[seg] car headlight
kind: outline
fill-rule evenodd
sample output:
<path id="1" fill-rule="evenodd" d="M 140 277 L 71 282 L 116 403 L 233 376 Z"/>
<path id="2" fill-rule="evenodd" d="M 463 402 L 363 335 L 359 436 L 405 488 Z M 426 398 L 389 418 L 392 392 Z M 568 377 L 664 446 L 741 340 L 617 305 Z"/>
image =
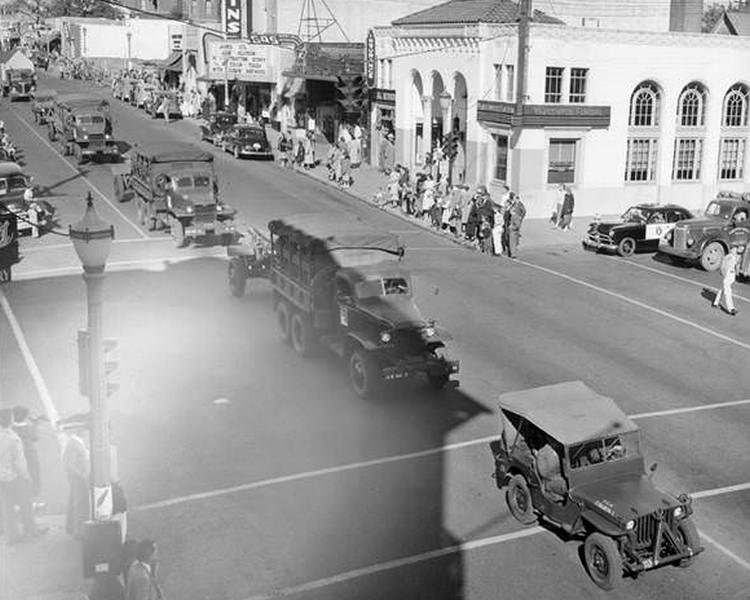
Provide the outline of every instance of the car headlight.
<path id="1" fill-rule="evenodd" d="M 386 344 L 391 342 L 392 338 L 392 334 L 388 331 L 382 331 L 379 336 L 380 342 Z"/>
<path id="2" fill-rule="evenodd" d="M 423 329 L 424 336 L 429 337 L 433 337 L 436 333 L 435 328 L 432 326 L 428 326 Z"/>
<path id="3" fill-rule="evenodd" d="M 673 510 L 673 517 L 678 518 L 682 516 L 684 512 L 683 508 L 680 505 Z"/>
<path id="4" fill-rule="evenodd" d="M 634 529 L 635 525 L 635 521 L 633 520 L 631 520 L 625 523 L 625 529 L 629 531 Z"/>
<path id="5" fill-rule="evenodd" d="M 255 143 L 251 146 L 256 150 L 260 150 L 261 149 L 261 145 L 259 143 Z"/>
<path id="6" fill-rule="evenodd" d="M 88 136 L 87 134 L 83 134 L 82 136 L 82 140 L 88 140 Z"/>
<path id="7" fill-rule="evenodd" d="M 217 212 L 222 212 L 223 208 L 224 207 L 220 204 L 217 204 L 216 207 Z"/>
<path id="8" fill-rule="evenodd" d="M 185 209 L 188 214 L 193 213 L 193 209 L 194 210 L 192 205 L 187 205 L 185 208 Z"/>
<path id="9" fill-rule="evenodd" d="M 686 243 L 687 246 L 690 247 L 694 245 L 695 241 L 693 238 L 687 238 Z"/>
<path id="10" fill-rule="evenodd" d="M 105 134 L 105 139 L 107 140 L 111 139 L 111 135 L 109 134 Z"/>

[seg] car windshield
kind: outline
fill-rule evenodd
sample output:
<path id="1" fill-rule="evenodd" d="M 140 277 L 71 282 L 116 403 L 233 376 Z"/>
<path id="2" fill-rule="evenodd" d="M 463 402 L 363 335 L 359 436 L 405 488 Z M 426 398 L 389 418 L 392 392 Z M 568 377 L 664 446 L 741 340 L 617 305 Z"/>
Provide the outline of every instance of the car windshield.
<path id="1" fill-rule="evenodd" d="M 81 125 L 100 124 L 104 123 L 104 117 L 97 115 L 82 115 L 75 118 L 77 123 Z"/>
<path id="2" fill-rule="evenodd" d="M 636 456 L 639 452 L 637 431 L 625 434 L 612 436 L 571 445 L 569 449 L 570 465 L 573 470 L 600 464 L 617 461 Z"/>
<path id="3" fill-rule="evenodd" d="M 731 203 L 712 201 L 707 207 L 705 213 L 707 216 L 716 217 L 720 217 L 723 219 L 728 219 L 731 217 L 734 205 Z"/>
<path id="4" fill-rule="evenodd" d="M 189 175 L 182 175 L 174 177 L 175 187 L 178 189 L 185 189 L 189 188 L 204 189 L 209 188 L 211 183 L 211 177 L 207 174 L 193 174 Z"/>
<path id="5" fill-rule="evenodd" d="M 384 278 L 375 278 L 366 280 L 356 285 L 356 294 L 358 298 L 363 298 L 394 295 L 405 295 L 409 293 L 409 285 L 406 279 L 402 277 L 388 277 Z"/>
<path id="6" fill-rule="evenodd" d="M 229 115 L 224 115 L 220 116 L 217 116 L 216 123 L 223 126 L 231 124 L 235 122 L 235 118 Z"/>
<path id="7" fill-rule="evenodd" d="M 636 207 L 632 207 L 625 212 L 622 217 L 623 220 L 629 222 L 642 222 L 646 220 L 646 218 L 642 210 Z"/>
<path id="8" fill-rule="evenodd" d="M 255 129 L 241 129 L 237 131 L 237 138 L 248 141 L 263 141 L 263 134 L 261 130 Z"/>

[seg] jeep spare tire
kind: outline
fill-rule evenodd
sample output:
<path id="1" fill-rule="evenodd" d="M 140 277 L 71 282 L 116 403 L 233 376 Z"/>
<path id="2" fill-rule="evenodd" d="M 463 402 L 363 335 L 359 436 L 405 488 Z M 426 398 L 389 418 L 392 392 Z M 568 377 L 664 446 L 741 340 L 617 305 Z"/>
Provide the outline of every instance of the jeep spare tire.
<path id="1" fill-rule="evenodd" d="M 614 540 L 598 532 L 594 532 L 587 537 L 584 543 L 584 556 L 586 568 L 594 583 L 601 588 L 608 591 L 615 588 L 622 576 L 623 568 L 621 556 Z"/>
<path id="2" fill-rule="evenodd" d="M 511 513 L 518 521 L 525 525 L 529 525 L 533 524 L 537 521 L 528 484 L 523 476 L 517 474 L 511 476 L 507 484 L 506 491 L 506 502 Z"/>
<path id="3" fill-rule="evenodd" d="M 710 272 L 715 271 L 719 268 L 725 255 L 725 250 L 721 243 L 717 242 L 710 242 L 704 249 L 700 258 L 700 264 L 703 269 Z"/>

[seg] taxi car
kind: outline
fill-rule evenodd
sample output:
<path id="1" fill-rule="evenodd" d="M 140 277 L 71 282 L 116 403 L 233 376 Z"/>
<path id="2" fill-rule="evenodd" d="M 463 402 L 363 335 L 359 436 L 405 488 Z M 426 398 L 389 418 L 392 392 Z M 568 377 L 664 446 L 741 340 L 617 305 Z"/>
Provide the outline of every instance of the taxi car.
<path id="1" fill-rule="evenodd" d="M 672 204 L 639 204 L 630 208 L 616 221 L 595 221 L 590 224 L 582 243 L 584 248 L 595 251 L 602 250 L 614 252 L 623 257 L 629 257 L 639 251 L 647 251 L 654 252 L 658 250 L 660 240 L 664 238 L 675 226 L 677 222 L 694 217 L 690 211 L 680 206 Z"/>
<path id="2" fill-rule="evenodd" d="M 594 583 L 604 590 L 614 589 L 624 573 L 634 575 L 665 565 L 688 567 L 702 550 L 698 533 L 692 518 L 692 499 L 684 493 L 676 497 L 656 488 L 646 470 L 640 446 L 640 429 L 617 406 L 613 400 L 597 393 L 579 381 L 575 381 L 500 395 L 501 427 L 500 439 L 490 444 L 496 466 L 494 474 L 498 488 L 504 488 L 510 513 L 523 524 L 533 524 L 540 517 L 562 530 L 567 537 L 582 539 L 585 566 Z M 555 472 L 550 474 L 550 462 L 539 459 L 552 453 Z"/>
<path id="3" fill-rule="evenodd" d="M 236 124 L 223 136 L 221 144 L 224 151 L 232 153 L 235 158 L 250 157 L 266 159 L 273 159 L 273 153 L 264 129 L 258 125 Z"/>

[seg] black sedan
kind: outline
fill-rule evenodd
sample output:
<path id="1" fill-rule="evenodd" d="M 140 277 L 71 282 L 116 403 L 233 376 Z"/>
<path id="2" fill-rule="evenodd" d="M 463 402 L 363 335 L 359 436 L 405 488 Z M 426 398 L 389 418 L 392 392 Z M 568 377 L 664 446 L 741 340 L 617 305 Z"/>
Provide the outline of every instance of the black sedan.
<path id="1" fill-rule="evenodd" d="M 614 251 L 621 256 L 626 257 L 632 256 L 636 251 L 648 251 L 653 252 L 658 250 L 659 240 L 672 230 L 677 222 L 694 216 L 689 211 L 679 205 L 639 204 L 628 209 L 618 221 L 595 221 L 590 224 L 583 242 L 584 249 Z"/>
<path id="2" fill-rule="evenodd" d="M 265 131 L 262 127 L 255 125 L 243 125 L 234 125 L 223 138 L 221 143 L 224 151 L 232 153 L 236 158 L 249 157 L 268 159 L 273 159 L 273 153 Z"/>
<path id="3" fill-rule="evenodd" d="M 219 147 L 224 136 L 237 122 L 237 114 L 226 112 L 217 112 L 210 115 L 199 123 L 201 140 L 202 141 L 206 140 Z"/>

